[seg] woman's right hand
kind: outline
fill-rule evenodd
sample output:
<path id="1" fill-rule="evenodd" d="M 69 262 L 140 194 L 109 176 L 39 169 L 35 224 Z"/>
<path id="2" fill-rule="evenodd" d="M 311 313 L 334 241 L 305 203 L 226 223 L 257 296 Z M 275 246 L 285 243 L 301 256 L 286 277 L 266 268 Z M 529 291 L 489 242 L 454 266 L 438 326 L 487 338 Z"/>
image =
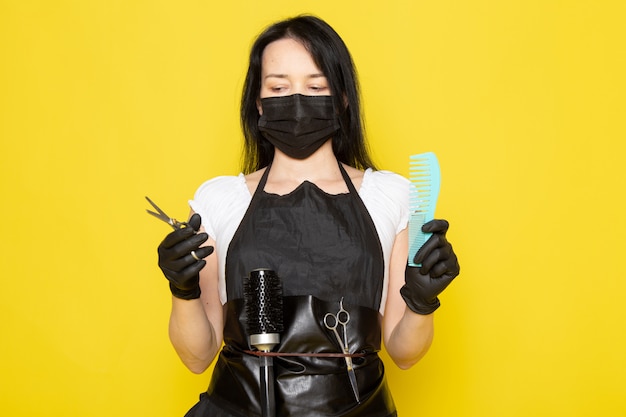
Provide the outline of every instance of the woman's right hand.
<path id="1" fill-rule="evenodd" d="M 208 238 L 208 234 L 204 232 L 198 233 L 201 223 L 201 216 L 195 212 L 191 217 L 187 226 L 176 230 L 167 235 L 158 247 L 158 264 L 170 284 L 170 290 L 175 297 L 188 300 L 200 298 L 199 272 L 206 264 L 204 258 L 210 255 L 215 249 L 211 246 L 200 247 Z"/>

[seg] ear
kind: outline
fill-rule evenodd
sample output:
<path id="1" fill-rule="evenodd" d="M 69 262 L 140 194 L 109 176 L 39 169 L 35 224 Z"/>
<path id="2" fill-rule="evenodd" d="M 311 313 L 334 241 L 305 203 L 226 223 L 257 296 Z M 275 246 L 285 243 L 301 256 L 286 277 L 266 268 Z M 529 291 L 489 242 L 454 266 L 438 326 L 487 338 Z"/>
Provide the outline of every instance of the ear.
<path id="1" fill-rule="evenodd" d="M 342 107 L 338 109 L 335 109 L 337 115 L 339 115 L 344 114 L 347 110 L 349 106 L 349 102 L 347 97 L 344 93 L 342 96 L 343 99 L 341 104 L 338 105 Z"/>
<path id="2" fill-rule="evenodd" d="M 261 116 L 263 113 L 260 99 L 257 99 L 256 101 L 256 105 L 259 115 Z"/>

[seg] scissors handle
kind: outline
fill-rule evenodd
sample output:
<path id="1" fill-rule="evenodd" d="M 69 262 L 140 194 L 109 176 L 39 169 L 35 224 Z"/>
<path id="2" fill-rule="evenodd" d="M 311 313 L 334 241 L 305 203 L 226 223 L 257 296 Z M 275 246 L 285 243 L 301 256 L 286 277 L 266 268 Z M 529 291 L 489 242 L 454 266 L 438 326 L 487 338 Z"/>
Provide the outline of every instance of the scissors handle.
<path id="1" fill-rule="evenodd" d="M 339 320 L 338 322 L 337 316 L 331 313 L 327 313 L 324 317 L 324 324 L 327 329 L 332 330 L 337 328 L 339 324 Z M 332 318 L 332 323 L 329 319 L 329 317 Z"/>
<path id="2" fill-rule="evenodd" d="M 344 344 L 337 330 L 337 326 L 329 327 L 333 332 L 342 351 L 345 355 L 346 371 L 347 371 L 351 387 L 357 403 L 360 403 L 360 399 L 359 392 L 354 369 L 352 359 L 349 355 L 350 353 L 347 345 Z"/>
<path id="3" fill-rule="evenodd" d="M 350 315 L 348 311 L 344 309 L 343 304 L 343 296 L 340 301 L 340 309 L 336 315 L 337 321 L 341 324 L 343 329 L 344 345 L 345 349 L 349 351 L 349 347 L 347 333 L 347 325 L 350 320 Z"/>
<path id="4" fill-rule="evenodd" d="M 340 302 L 340 309 L 337 314 L 327 313 L 324 317 L 324 324 L 328 330 L 332 330 L 341 349 L 345 356 L 346 367 L 351 387 L 357 403 L 360 403 L 360 397 L 354 369 L 352 359 L 349 355 L 350 354 L 347 336 L 347 325 L 350 320 L 350 315 L 343 307 L 343 297 Z M 343 331 L 343 341 L 336 328 L 341 324 Z M 332 318 L 332 323 L 328 323 L 330 322 L 329 318 Z"/>
<path id="5" fill-rule="evenodd" d="M 343 326 L 347 325 L 350 320 L 350 316 L 348 312 L 342 308 L 338 312 L 335 316 L 339 324 L 343 325 Z"/>
<path id="6" fill-rule="evenodd" d="M 324 317 L 324 323 L 325 327 L 329 330 L 332 330 L 340 346 L 341 350 L 345 353 L 345 347 L 340 335 L 339 334 L 337 330 L 338 325 L 339 323 L 336 316 L 335 315 L 331 313 L 327 313 Z M 330 324 L 328 318 L 331 317 L 332 319 L 332 325 L 331 322 Z"/>

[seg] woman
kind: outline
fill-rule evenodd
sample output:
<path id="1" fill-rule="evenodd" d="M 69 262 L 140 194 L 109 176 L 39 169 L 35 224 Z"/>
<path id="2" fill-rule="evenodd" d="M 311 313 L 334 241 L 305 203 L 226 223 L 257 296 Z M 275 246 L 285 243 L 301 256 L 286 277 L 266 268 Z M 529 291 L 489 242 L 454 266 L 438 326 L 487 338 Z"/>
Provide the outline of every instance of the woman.
<path id="1" fill-rule="evenodd" d="M 159 264 L 168 280 L 173 295 L 169 337 L 183 362 L 192 372 L 202 373 L 219 353 L 209 388 L 188 416 L 260 416 L 258 359 L 250 347 L 245 323 L 243 277 L 259 267 L 273 269 L 282 281 L 284 301 L 284 331 L 274 359 L 277 416 L 394 416 L 397 412 L 385 382 L 383 365 L 377 354 L 382 339 L 392 360 L 403 370 L 412 366 L 427 352 L 433 337 L 433 311 L 440 305 L 437 296 L 459 273 L 457 258 L 445 236 L 449 224 L 444 220 L 429 221 L 423 229 L 434 234 L 414 258 L 422 267 L 407 267 L 408 181 L 395 173 L 373 170 L 363 137 L 358 90 L 353 62 L 343 41 L 329 25 L 313 16 L 301 16 L 272 25 L 259 36 L 251 50 L 249 67 L 242 98 L 241 118 L 246 142 L 244 176 L 215 178 L 201 185 L 191 203 L 192 213 L 188 227 L 171 232 L 159 246 Z M 336 313 L 341 306 L 351 314 L 346 329 L 350 355 L 342 356 L 336 337 L 323 325 L 326 312 Z M 349 380 L 346 356 L 352 360 L 356 381 Z"/>

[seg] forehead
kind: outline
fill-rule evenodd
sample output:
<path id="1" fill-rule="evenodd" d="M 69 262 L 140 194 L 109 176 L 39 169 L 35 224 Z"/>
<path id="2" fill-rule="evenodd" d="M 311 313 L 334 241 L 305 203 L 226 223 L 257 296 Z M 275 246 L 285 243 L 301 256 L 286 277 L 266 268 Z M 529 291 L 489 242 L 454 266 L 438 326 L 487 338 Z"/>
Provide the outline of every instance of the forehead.
<path id="1" fill-rule="evenodd" d="M 262 72 L 264 75 L 269 73 L 284 74 L 292 74 L 296 75 L 300 73 L 312 74 L 321 72 L 315 63 L 312 56 L 300 41 L 290 38 L 284 38 L 270 43 L 265 47 L 262 57 Z"/>

